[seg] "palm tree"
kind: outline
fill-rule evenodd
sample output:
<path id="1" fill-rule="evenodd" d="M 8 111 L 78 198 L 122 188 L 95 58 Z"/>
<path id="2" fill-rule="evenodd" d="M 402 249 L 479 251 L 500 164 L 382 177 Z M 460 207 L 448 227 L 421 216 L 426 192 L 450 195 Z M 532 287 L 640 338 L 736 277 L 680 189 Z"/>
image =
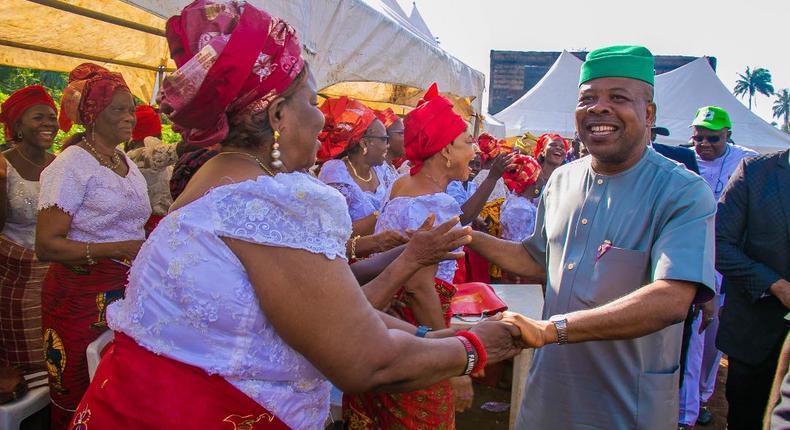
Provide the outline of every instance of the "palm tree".
<path id="1" fill-rule="evenodd" d="M 757 68 L 752 71 L 747 67 L 745 74 L 738 74 L 739 78 L 737 81 L 733 92 L 737 96 L 742 97 L 747 94 L 749 98 L 749 109 L 752 110 L 752 98 L 758 93 L 768 96 L 772 95 L 774 91 L 770 72 L 764 68 Z"/>
<path id="2" fill-rule="evenodd" d="M 776 98 L 773 105 L 773 118 L 783 118 L 782 128 L 786 131 L 790 128 L 790 89 L 783 89 L 776 94 Z"/>

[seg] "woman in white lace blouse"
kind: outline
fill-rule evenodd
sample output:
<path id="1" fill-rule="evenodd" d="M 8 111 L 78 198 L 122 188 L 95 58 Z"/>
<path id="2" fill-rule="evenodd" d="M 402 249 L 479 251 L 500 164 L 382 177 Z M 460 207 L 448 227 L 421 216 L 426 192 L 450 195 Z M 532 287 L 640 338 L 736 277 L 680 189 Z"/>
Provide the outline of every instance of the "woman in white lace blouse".
<path id="1" fill-rule="evenodd" d="M 224 422 L 259 429 L 321 429 L 327 416 L 330 382 L 347 391 L 411 389 L 466 371 L 467 359 L 482 358 L 483 344 L 491 359 L 500 360 L 515 353 L 511 327 L 496 321 L 475 328 L 482 343 L 468 353 L 459 338 L 425 339 L 414 336 L 415 327 L 385 318 L 368 304 L 345 260 L 345 245 L 352 229 L 343 195 L 304 172 L 314 164 L 323 117 L 317 106 L 316 86 L 300 56 L 300 45 L 291 27 L 248 3 L 197 0 L 168 22 L 169 44 L 179 69 L 163 83 L 162 109 L 188 136 L 208 145 L 221 141 L 221 152 L 199 170 L 176 201 L 172 210 L 147 241 L 133 265 L 126 297 L 108 309 L 109 324 L 116 332 L 115 342 L 104 357 L 72 423 L 95 429 L 221 428 Z M 422 265 L 407 251 L 376 282 L 399 282 Z M 440 234 L 433 238 L 451 247 L 466 241 L 464 232 Z M 239 88 L 217 87 L 218 80 L 241 83 Z M 259 63 L 240 64 L 242 58 L 264 59 Z M 210 25 L 214 39 L 202 37 Z"/>
<path id="2" fill-rule="evenodd" d="M 88 345 L 106 329 L 105 312 L 108 304 L 122 297 L 127 278 L 128 264 L 135 257 L 145 237 L 143 227 L 151 212 L 145 180 L 136 166 L 117 146 L 130 138 L 135 122 L 133 97 L 120 74 L 114 73 L 94 64 L 86 63 L 75 68 L 69 75 L 69 83 L 64 91 L 59 121 L 62 129 L 69 130 L 73 122 L 84 125 L 86 132 L 75 135 L 63 145 L 65 149 L 42 173 L 36 239 L 36 253 L 41 260 L 51 262 L 42 290 L 44 348 L 49 375 L 52 404 L 52 429 L 65 429 L 89 381 L 85 352 Z"/>
<path id="3" fill-rule="evenodd" d="M 37 259 L 34 252 L 35 231 L 40 174 L 44 168 L 54 160 L 54 155 L 48 152 L 57 131 L 57 110 L 54 102 L 42 86 L 34 85 L 13 92 L 0 108 L 0 119 L 4 125 L 6 141 L 13 143 L 13 147 L 0 155 L 0 267 L 0 366 L 14 366 L 30 373 L 44 370 L 43 345 L 41 334 L 41 285 L 48 266 Z"/>

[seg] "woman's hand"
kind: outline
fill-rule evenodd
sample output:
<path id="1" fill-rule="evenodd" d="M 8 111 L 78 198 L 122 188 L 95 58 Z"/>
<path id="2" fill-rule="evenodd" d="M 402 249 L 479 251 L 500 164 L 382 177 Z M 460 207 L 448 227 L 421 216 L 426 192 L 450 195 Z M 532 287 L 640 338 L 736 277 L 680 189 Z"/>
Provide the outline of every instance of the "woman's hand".
<path id="1" fill-rule="evenodd" d="M 495 157 L 491 166 L 489 175 L 486 179 L 490 178 L 494 180 L 500 179 L 507 170 L 511 168 L 513 160 L 515 153 L 510 153 L 508 154 L 500 154 Z"/>
<path id="2" fill-rule="evenodd" d="M 454 228 L 459 222 L 459 218 L 455 217 L 433 229 L 435 214 L 430 214 L 420 228 L 415 231 L 408 232 L 411 238 L 403 254 L 407 258 L 424 267 L 430 266 L 444 260 L 455 260 L 464 257 L 463 251 L 453 251 L 471 242 L 471 227 Z"/>
<path id="3" fill-rule="evenodd" d="M 454 377 L 449 380 L 452 389 L 455 411 L 458 412 L 462 412 L 468 409 L 472 406 L 474 397 L 474 392 L 471 378 L 468 376 L 461 376 L 459 377 Z"/>
<path id="4" fill-rule="evenodd" d="M 504 320 L 501 315 L 499 315 L 476 324 L 469 331 L 475 334 L 483 344 L 487 354 L 487 363 L 496 363 L 514 357 L 520 353 L 524 346 L 521 340 L 522 334 L 518 327 L 511 323 Z"/>
<path id="5" fill-rule="evenodd" d="M 408 242 L 408 238 L 399 232 L 394 230 L 386 230 L 370 236 L 375 242 L 377 250 L 376 252 L 384 252 L 406 243 Z"/>

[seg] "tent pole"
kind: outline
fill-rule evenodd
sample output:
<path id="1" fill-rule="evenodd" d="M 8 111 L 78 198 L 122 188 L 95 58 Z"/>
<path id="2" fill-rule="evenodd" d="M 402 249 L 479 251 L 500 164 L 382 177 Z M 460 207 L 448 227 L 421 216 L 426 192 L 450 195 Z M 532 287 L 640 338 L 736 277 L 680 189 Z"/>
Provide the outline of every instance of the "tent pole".
<path id="1" fill-rule="evenodd" d="M 74 14 L 135 30 L 163 37 L 165 36 L 165 30 L 158 28 L 149 26 L 120 18 L 64 2 L 60 0 L 27 0 L 30 2 L 45 6 L 51 7 L 62 11 Z"/>
<path id="2" fill-rule="evenodd" d="M 6 46 L 26 50 L 68 57 L 112 64 L 122 66 L 153 71 L 158 71 L 160 66 L 153 66 L 125 61 L 86 54 L 69 51 L 26 44 L 0 39 L 0 46 Z M 166 69 L 166 71 L 171 71 L 174 69 Z"/>

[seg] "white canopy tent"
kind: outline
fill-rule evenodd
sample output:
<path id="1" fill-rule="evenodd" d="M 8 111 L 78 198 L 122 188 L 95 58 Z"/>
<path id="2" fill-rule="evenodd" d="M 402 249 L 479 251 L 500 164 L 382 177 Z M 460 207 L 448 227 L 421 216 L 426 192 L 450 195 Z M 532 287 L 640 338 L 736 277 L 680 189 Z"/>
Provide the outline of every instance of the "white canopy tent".
<path id="1" fill-rule="evenodd" d="M 790 136 L 773 127 L 741 103 L 724 85 L 717 76 L 706 58 L 702 57 L 677 69 L 657 76 L 655 100 L 658 106 L 657 124 L 670 130 L 670 137 L 658 136 L 658 142 L 674 145 L 678 145 L 688 142 L 691 132 L 689 126 L 697 109 L 703 106 L 712 105 L 721 107 L 729 113 L 733 126 L 732 140 L 740 145 L 753 149 L 761 153 L 769 153 L 790 148 Z"/>
<path id="2" fill-rule="evenodd" d="M 549 132 L 554 132 L 566 137 L 573 137 L 575 130 L 574 111 L 578 97 L 578 84 L 582 61 L 567 51 L 563 51 L 549 70 L 536 85 L 514 103 L 495 115 L 496 119 L 506 124 L 506 133 L 508 137 L 521 135 L 527 131 L 537 135 Z"/>
<path id="3" fill-rule="evenodd" d="M 507 137 L 507 132 L 506 125 L 495 118 L 489 114 L 485 114 L 482 123 L 482 129 L 486 132 L 499 139 L 503 139 Z"/>
<path id="4" fill-rule="evenodd" d="M 480 112 L 481 98 L 485 83 L 484 75 L 468 66 L 427 40 L 428 36 L 414 26 L 394 1 L 385 0 L 249 0 L 254 4 L 286 20 L 296 28 L 303 44 L 303 52 L 311 67 L 322 94 L 330 96 L 343 94 L 360 99 L 374 106 L 380 105 L 401 106 L 401 112 L 415 105 L 424 90 L 435 80 L 442 92 L 452 96 L 463 113 Z M 154 89 L 158 69 L 172 70 L 164 34 L 165 19 L 177 13 L 190 0 L 3 0 L 0 6 L 0 64 L 66 72 L 83 61 L 92 61 L 122 73 L 138 97 L 148 101 Z"/>

